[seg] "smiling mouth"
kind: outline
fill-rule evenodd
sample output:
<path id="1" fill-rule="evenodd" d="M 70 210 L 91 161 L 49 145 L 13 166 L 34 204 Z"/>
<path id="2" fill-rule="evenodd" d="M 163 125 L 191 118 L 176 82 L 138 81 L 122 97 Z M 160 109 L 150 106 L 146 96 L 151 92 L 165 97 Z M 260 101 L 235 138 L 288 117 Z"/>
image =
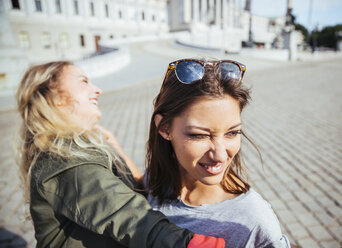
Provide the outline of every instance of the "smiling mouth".
<path id="1" fill-rule="evenodd" d="M 97 105 L 98 101 L 96 98 L 91 98 L 90 101 L 92 104 Z"/>
<path id="2" fill-rule="evenodd" d="M 215 175 L 221 173 L 224 168 L 224 164 L 223 163 L 211 164 L 207 164 L 199 163 L 199 165 L 209 173 Z"/>

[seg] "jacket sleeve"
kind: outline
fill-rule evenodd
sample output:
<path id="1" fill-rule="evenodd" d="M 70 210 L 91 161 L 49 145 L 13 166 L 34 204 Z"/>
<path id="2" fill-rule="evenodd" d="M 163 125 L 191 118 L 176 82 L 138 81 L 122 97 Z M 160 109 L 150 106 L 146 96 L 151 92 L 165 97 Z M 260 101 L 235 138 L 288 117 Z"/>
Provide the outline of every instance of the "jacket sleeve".
<path id="1" fill-rule="evenodd" d="M 164 247 L 187 247 L 194 234 L 186 229 L 182 229 L 171 223 L 167 219 L 161 212 L 153 211 L 145 198 L 132 190 L 128 187 L 107 168 L 97 164 L 91 164 L 83 164 L 69 169 L 58 174 L 51 178 L 41 181 L 38 186 L 40 193 L 46 199 L 57 214 L 62 215 L 81 226 L 99 234 L 109 236 L 115 240 L 128 247 L 137 247 L 141 248 L 153 247 L 157 248 Z"/>

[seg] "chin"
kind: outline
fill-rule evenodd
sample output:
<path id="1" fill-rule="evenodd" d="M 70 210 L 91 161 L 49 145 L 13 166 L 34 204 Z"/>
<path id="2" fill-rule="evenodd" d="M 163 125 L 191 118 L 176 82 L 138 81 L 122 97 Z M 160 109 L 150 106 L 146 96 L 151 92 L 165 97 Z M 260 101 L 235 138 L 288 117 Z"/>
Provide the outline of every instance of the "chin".
<path id="1" fill-rule="evenodd" d="M 222 176 L 220 175 L 221 176 L 217 176 L 214 178 L 204 178 L 201 180 L 200 180 L 202 184 L 209 186 L 216 185 L 220 184 L 221 183 L 223 179 L 223 174 Z"/>

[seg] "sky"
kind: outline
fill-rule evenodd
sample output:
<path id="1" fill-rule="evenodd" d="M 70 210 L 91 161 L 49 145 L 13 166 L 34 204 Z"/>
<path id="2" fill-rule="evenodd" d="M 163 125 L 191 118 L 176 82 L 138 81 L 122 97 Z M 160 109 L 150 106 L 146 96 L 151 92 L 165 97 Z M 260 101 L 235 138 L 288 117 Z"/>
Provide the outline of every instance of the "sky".
<path id="1" fill-rule="evenodd" d="M 300 23 L 310 30 L 311 30 L 318 25 L 319 28 L 322 28 L 326 26 L 332 26 L 338 24 L 342 24 L 342 0 L 292 0 L 293 13 L 296 17 L 296 23 Z M 251 8 L 253 14 L 270 17 L 276 17 L 280 16 L 285 15 L 287 6 L 287 0 L 251 0 L 252 3 Z M 310 2 L 312 2 L 311 15 L 311 19 L 309 14 Z"/>

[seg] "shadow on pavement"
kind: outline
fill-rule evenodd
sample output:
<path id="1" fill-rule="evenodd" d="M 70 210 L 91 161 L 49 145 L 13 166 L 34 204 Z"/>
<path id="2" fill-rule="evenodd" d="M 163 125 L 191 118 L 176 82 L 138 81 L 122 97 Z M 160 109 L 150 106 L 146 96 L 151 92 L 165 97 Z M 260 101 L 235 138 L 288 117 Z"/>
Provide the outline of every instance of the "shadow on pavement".
<path id="1" fill-rule="evenodd" d="M 22 237 L 7 230 L 3 228 L 0 228 L 0 248 L 4 247 L 9 248 L 26 248 L 27 246 L 27 242 Z"/>

